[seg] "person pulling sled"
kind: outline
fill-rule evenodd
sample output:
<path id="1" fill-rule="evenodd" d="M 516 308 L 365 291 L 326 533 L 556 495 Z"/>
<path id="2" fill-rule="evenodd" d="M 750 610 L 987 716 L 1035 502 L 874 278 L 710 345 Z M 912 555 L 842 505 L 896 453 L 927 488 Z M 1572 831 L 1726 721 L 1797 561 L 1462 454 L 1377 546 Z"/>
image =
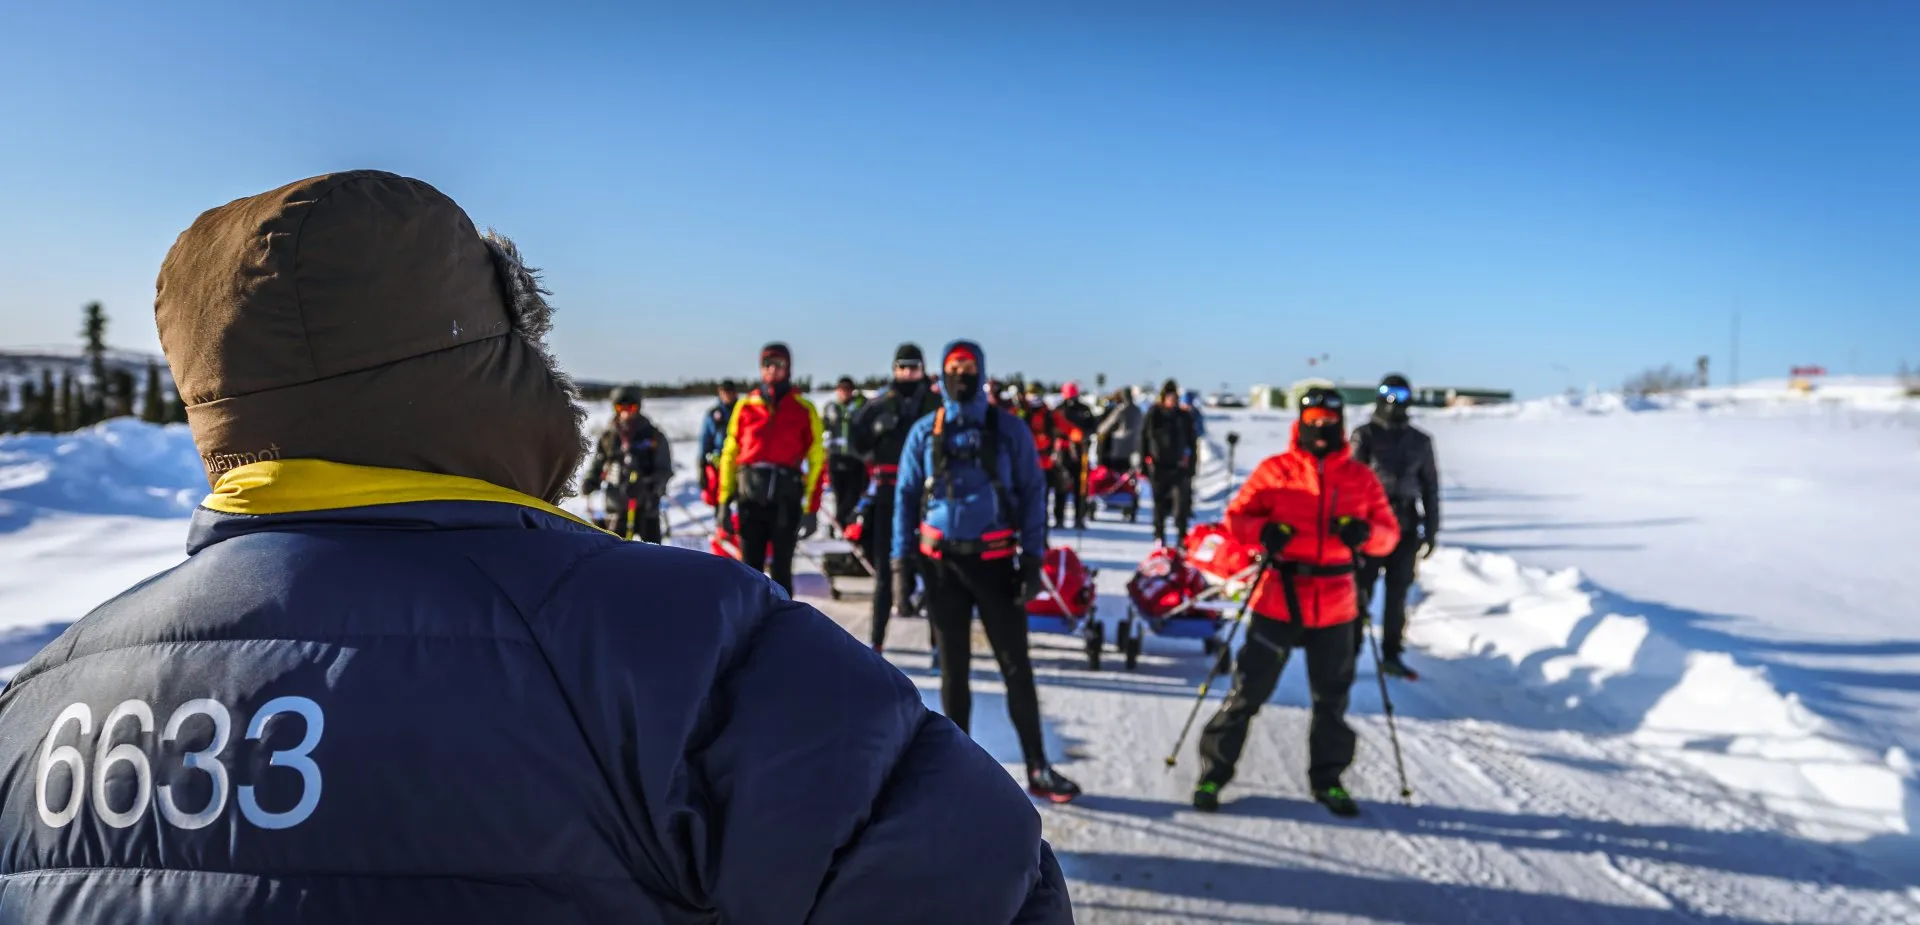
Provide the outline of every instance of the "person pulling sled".
<path id="1" fill-rule="evenodd" d="M 1192 511 L 1192 481 L 1198 461 L 1198 436 L 1193 415 L 1180 407 L 1180 390 L 1175 380 L 1167 379 L 1155 405 L 1145 414 L 1141 437 L 1146 471 L 1151 483 L 1154 505 L 1154 533 L 1157 544 L 1166 545 L 1165 529 L 1168 519 L 1175 521 L 1176 543 L 1186 536 Z"/>
<path id="2" fill-rule="evenodd" d="M 1221 790 L 1233 779 L 1252 720 L 1271 695 L 1293 650 L 1304 650 L 1312 699 L 1309 781 L 1314 798 L 1339 816 L 1355 816 L 1359 809 L 1340 782 L 1355 754 L 1355 734 L 1345 720 L 1357 652 L 1351 624 L 1356 617 L 1355 554 L 1384 555 L 1399 541 L 1399 527 L 1379 481 L 1367 467 L 1353 460 L 1346 446 L 1342 396 L 1333 389 L 1315 388 L 1303 397 L 1291 448 L 1261 462 L 1228 505 L 1224 523 L 1237 540 L 1263 546 L 1267 560 L 1251 591 L 1249 624 L 1234 666 L 1232 690 L 1203 731 L 1199 744 L 1202 767 L 1192 804 L 1203 812 L 1219 809 Z"/>
<path id="3" fill-rule="evenodd" d="M 615 417 L 598 439 L 581 484 L 582 496 L 604 490 L 600 527 L 623 537 L 658 544 L 662 539 L 662 500 L 673 471 L 669 441 L 641 411 L 642 394 L 636 386 L 619 386 L 611 394 Z"/>
<path id="4" fill-rule="evenodd" d="M 1009 715 L 1026 761 L 1028 793 L 1054 802 L 1069 802 L 1081 788 L 1052 768 L 1046 758 L 1036 686 L 1028 649 L 1028 616 L 1023 605 L 1040 597 L 1045 585 L 1041 555 L 1047 550 L 1046 484 L 1034 445 L 1017 416 L 988 405 L 983 386 L 985 358 L 979 345 L 962 339 L 942 350 L 943 400 L 934 414 L 919 420 L 908 434 L 900 459 L 892 552 L 896 562 L 916 561 L 927 586 L 927 607 L 939 653 L 942 711 L 964 731 L 969 729 L 971 704 L 969 681 L 971 625 L 976 609 L 1003 676 Z"/>

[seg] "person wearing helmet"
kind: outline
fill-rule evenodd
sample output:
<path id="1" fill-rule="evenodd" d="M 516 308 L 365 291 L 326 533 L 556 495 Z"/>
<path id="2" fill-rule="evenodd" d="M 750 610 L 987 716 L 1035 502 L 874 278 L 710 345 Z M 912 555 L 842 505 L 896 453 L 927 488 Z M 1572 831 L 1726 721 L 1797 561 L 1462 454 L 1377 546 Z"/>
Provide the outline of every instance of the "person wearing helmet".
<path id="1" fill-rule="evenodd" d="M 628 385 L 615 388 L 610 396 L 615 416 L 597 440 L 592 458 L 584 470 L 580 491 L 583 496 L 604 489 L 601 527 L 626 538 L 657 544 L 662 540 L 662 516 L 661 501 L 673 471 L 669 441 L 641 411 L 642 394 L 639 388 Z"/>
<path id="2" fill-rule="evenodd" d="M 1163 385 L 1156 404 L 1146 412 L 1142 432 L 1144 466 L 1151 482 L 1154 505 L 1154 532 L 1157 543 L 1166 544 L 1165 527 L 1170 518 L 1174 521 L 1177 532 L 1175 543 L 1179 543 L 1186 535 L 1191 515 L 1191 485 L 1198 459 L 1198 437 L 1193 416 L 1179 406 L 1180 391 L 1175 380 L 1169 378 Z"/>
<path id="3" fill-rule="evenodd" d="M 1078 432 L 1080 439 L 1059 444 L 1058 480 L 1053 502 L 1053 517 L 1056 527 L 1063 526 L 1066 503 L 1070 497 L 1073 504 L 1075 529 L 1085 529 L 1088 514 L 1087 477 L 1091 462 L 1091 445 L 1098 423 L 1098 416 L 1081 398 L 1081 391 L 1076 382 L 1069 382 L 1061 387 L 1061 402 L 1056 411 L 1069 426 L 1069 433 Z"/>
<path id="4" fill-rule="evenodd" d="M 862 455 L 852 449 L 849 442 L 849 434 L 856 414 L 867 402 L 850 377 L 842 375 L 836 383 L 834 396 L 822 411 L 823 432 L 826 438 L 828 457 L 828 482 L 834 496 L 834 524 L 843 533 L 850 524 L 868 481 L 867 463 Z"/>
<path id="5" fill-rule="evenodd" d="M 1350 625 L 1358 614 L 1353 575 L 1359 556 L 1386 554 L 1399 541 L 1399 528 L 1380 483 L 1369 468 L 1353 460 L 1347 448 L 1342 396 L 1336 389 L 1314 387 L 1303 395 L 1290 449 L 1261 461 L 1226 508 L 1225 526 L 1240 542 L 1265 548 L 1266 564 L 1249 591 L 1251 615 L 1234 667 L 1232 690 L 1203 732 L 1198 746 L 1203 764 L 1192 805 L 1205 812 L 1219 809 L 1221 789 L 1232 780 L 1254 716 L 1271 696 L 1292 650 L 1303 649 L 1312 701 L 1308 777 L 1314 798 L 1338 816 L 1353 816 L 1360 811 L 1341 784 L 1341 776 L 1354 758 L 1355 735 L 1344 719 L 1355 670 L 1355 635 Z"/>
<path id="6" fill-rule="evenodd" d="M 1440 524 L 1440 490 L 1432 437 L 1409 422 L 1409 409 L 1413 399 L 1409 381 L 1400 374 L 1384 376 L 1378 390 L 1372 419 L 1352 432 L 1353 459 L 1369 466 L 1383 485 L 1400 527 L 1400 541 L 1387 556 L 1368 558 L 1358 571 L 1361 614 L 1356 626 L 1357 643 L 1363 643 L 1374 588 L 1384 573 L 1382 671 L 1390 676 L 1414 680 L 1419 676 L 1402 660 L 1408 593 L 1416 575 L 1417 559 L 1432 555 Z"/>

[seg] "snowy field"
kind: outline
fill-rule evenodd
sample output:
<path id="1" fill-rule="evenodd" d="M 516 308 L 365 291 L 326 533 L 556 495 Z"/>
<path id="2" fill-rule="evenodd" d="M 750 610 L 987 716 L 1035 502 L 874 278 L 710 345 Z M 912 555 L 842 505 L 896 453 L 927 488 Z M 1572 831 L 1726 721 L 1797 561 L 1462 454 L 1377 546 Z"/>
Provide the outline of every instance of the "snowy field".
<path id="1" fill-rule="evenodd" d="M 1194 642 L 1152 639 L 1138 670 L 1088 671 L 1077 639 L 1035 636 L 1035 658 L 1054 759 L 1088 790 L 1074 805 L 1041 809 L 1085 922 L 1920 923 L 1920 783 L 1920 563 L 1904 540 L 1920 516 L 1920 407 L 1865 388 L 1802 399 L 1765 384 L 1644 407 L 1607 397 L 1428 415 L 1420 422 L 1436 434 L 1446 494 L 1444 548 L 1423 564 L 1408 653 L 1424 677 L 1392 687 L 1414 800 L 1400 802 L 1376 678 L 1364 662 L 1353 696 L 1360 757 L 1347 782 L 1367 811 L 1358 821 L 1338 821 L 1309 801 L 1304 783 L 1307 688 L 1296 664 L 1259 720 L 1222 814 L 1191 812 L 1192 742 L 1171 774 L 1163 762 L 1207 666 Z M 0 665 L 14 666 L 95 603 L 181 558 L 185 515 L 205 487 L 184 431 L 117 422 L 68 438 L 0 438 Z M 1288 418 L 1271 412 L 1211 412 L 1198 494 L 1202 517 L 1217 516 L 1229 484 L 1222 437 L 1240 431 L 1238 476 L 1283 444 Z M 1123 525 L 1105 515 L 1077 542 L 1099 574 L 1103 617 L 1125 612 L 1124 582 L 1148 548 L 1147 524 Z M 673 542 L 704 546 L 705 519 L 690 474 L 702 400 L 648 402 L 686 472 L 674 491 Z M 1019 760 L 985 641 L 976 640 L 976 737 L 1014 770 Z M 922 621 L 899 621 L 888 653 L 937 705 Z M 828 599 L 823 577 L 805 574 L 799 591 L 865 639 L 866 601 Z"/>

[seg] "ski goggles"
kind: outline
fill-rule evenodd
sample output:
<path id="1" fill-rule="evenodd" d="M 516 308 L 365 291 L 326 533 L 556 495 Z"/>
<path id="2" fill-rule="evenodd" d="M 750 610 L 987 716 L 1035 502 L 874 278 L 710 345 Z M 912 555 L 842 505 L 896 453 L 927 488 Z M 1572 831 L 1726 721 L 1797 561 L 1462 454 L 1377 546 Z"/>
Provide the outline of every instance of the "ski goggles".
<path id="1" fill-rule="evenodd" d="M 1406 404 L 1411 402 L 1412 394 L 1409 387 L 1396 385 L 1381 385 L 1378 390 L 1380 400 L 1394 404 Z"/>
<path id="2" fill-rule="evenodd" d="M 923 361 L 913 360 L 903 360 L 895 362 L 893 368 L 900 371 L 918 371 L 923 370 L 924 366 Z"/>
<path id="3" fill-rule="evenodd" d="M 1324 407 L 1315 406 L 1305 408 L 1300 417 L 1302 423 L 1311 426 L 1315 426 L 1338 423 L 1342 418 L 1340 411 Z"/>
<path id="4" fill-rule="evenodd" d="M 613 405 L 616 411 L 633 411 L 639 409 L 639 404 L 634 402 L 618 402 Z"/>

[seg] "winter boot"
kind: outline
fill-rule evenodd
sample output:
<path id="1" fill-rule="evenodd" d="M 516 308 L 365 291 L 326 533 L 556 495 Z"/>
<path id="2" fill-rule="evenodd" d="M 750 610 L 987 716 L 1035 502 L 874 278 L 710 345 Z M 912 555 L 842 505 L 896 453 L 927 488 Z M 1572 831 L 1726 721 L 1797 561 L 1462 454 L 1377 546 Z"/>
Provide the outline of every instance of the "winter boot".
<path id="1" fill-rule="evenodd" d="M 1404 663 L 1398 655 L 1383 657 L 1380 667 L 1381 672 L 1388 677 L 1397 678 L 1412 681 L 1418 680 L 1419 674 Z"/>
<path id="2" fill-rule="evenodd" d="M 1360 815 L 1360 809 L 1343 787 L 1336 785 L 1322 789 L 1315 789 L 1313 795 L 1315 800 L 1324 806 L 1335 815 L 1344 818 L 1351 818 Z"/>
<path id="3" fill-rule="evenodd" d="M 1220 784 L 1210 781 L 1203 781 L 1197 785 L 1192 797 L 1192 803 L 1195 809 L 1205 812 L 1217 812 L 1220 806 Z"/>
<path id="4" fill-rule="evenodd" d="M 1028 791 L 1031 795 L 1049 800 L 1054 803 L 1067 803 L 1081 794 L 1081 788 L 1076 784 L 1048 766 L 1041 766 L 1028 768 Z"/>

